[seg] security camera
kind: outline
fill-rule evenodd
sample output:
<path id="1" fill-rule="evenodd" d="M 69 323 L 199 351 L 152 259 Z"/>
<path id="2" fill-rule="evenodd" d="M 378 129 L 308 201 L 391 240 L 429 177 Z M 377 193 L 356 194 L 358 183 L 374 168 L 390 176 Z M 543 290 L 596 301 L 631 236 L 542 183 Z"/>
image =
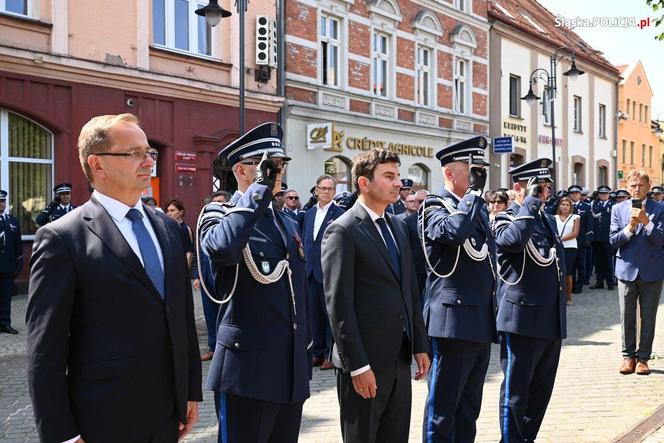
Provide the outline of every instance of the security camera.
<path id="1" fill-rule="evenodd" d="M 135 105 L 135 100 L 132 98 L 127 98 L 126 101 L 126 105 L 129 107 L 134 107 Z"/>

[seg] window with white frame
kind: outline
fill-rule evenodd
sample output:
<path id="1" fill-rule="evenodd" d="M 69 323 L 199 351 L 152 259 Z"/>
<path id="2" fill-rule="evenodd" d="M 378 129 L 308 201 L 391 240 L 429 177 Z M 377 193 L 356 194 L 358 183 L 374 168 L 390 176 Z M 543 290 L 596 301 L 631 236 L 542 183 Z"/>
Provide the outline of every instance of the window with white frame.
<path id="1" fill-rule="evenodd" d="M 644 144 L 642 144 L 641 155 L 641 166 L 645 166 L 646 164 L 645 160 L 646 158 L 646 145 Z"/>
<path id="2" fill-rule="evenodd" d="M 206 6 L 207 2 L 196 0 L 153 0 L 153 44 L 173 49 L 204 55 L 211 55 L 211 28 L 207 25 L 205 17 L 196 15 L 195 10 Z"/>
<path id="3" fill-rule="evenodd" d="M 321 14 L 320 27 L 320 80 L 322 84 L 330 86 L 339 86 L 339 75 L 340 69 L 339 65 L 340 43 L 340 24 L 338 19 Z"/>
<path id="4" fill-rule="evenodd" d="M 575 132 L 582 132 L 582 99 L 578 96 L 574 96 L 574 123 L 573 127 Z"/>
<path id="5" fill-rule="evenodd" d="M 431 72 L 432 60 L 431 61 L 432 53 L 430 48 L 419 46 L 417 48 L 417 103 L 422 106 L 430 106 L 431 102 L 431 90 L 432 92 L 431 83 L 432 76 Z"/>
<path id="6" fill-rule="evenodd" d="M 545 87 L 543 90 L 541 102 L 542 108 L 542 112 L 543 120 L 544 124 L 549 125 L 551 124 L 551 93 L 549 89 Z"/>
<path id="7" fill-rule="evenodd" d="M 509 81 L 509 115 L 516 117 L 520 117 L 521 105 L 520 107 L 521 102 L 520 98 L 521 88 L 521 77 L 516 75 L 510 74 Z"/>
<path id="8" fill-rule="evenodd" d="M 468 9 L 468 0 L 455 0 L 455 6 L 459 11 L 464 12 L 469 12 Z"/>
<path id="9" fill-rule="evenodd" d="M 388 88 L 390 87 L 389 76 L 390 57 L 389 44 L 389 37 L 385 34 L 375 32 L 373 36 L 372 53 L 372 90 L 374 95 L 384 97 L 388 97 Z"/>
<path id="10" fill-rule="evenodd" d="M 24 239 L 31 239 L 37 230 L 36 219 L 37 215 L 45 208 L 50 201 L 53 182 L 53 134 L 38 124 L 20 115 L 4 109 L 0 109 L 0 188 L 8 192 L 8 211 L 18 219 L 22 234 Z"/>
<path id="11" fill-rule="evenodd" d="M 606 138 L 606 106 L 602 104 L 599 104 L 599 137 L 604 138 Z"/>
<path id="12" fill-rule="evenodd" d="M 30 9 L 32 0 L 0 0 L 0 12 L 4 12 L 8 13 L 21 15 L 26 16 L 30 16 Z"/>
<path id="13" fill-rule="evenodd" d="M 454 109 L 457 113 L 464 114 L 468 113 L 468 81 L 469 63 L 467 60 L 460 58 L 456 58 L 454 69 Z"/>
<path id="14" fill-rule="evenodd" d="M 653 147 L 651 144 L 649 147 L 649 161 L 648 166 L 651 167 L 653 166 Z"/>

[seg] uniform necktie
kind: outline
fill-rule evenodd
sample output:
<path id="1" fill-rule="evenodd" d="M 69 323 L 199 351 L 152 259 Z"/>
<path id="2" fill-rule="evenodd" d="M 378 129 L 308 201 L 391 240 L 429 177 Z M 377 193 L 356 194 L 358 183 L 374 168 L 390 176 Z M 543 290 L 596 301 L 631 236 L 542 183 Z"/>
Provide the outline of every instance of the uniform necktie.
<path id="1" fill-rule="evenodd" d="M 265 216 L 268 220 L 268 222 L 260 226 L 259 229 L 266 231 L 265 234 L 281 247 L 286 248 L 285 237 L 281 230 L 277 224 L 276 215 L 271 208 L 267 208 L 269 209 L 265 212 Z"/>
<path id="2" fill-rule="evenodd" d="M 142 220 L 143 214 L 138 210 L 133 208 L 128 211 L 126 217 L 132 221 L 132 229 L 137 239 L 139 245 L 139 249 L 142 257 L 145 269 L 150 279 L 161 296 L 164 300 L 164 273 L 160 263 L 155 245 Z"/>
<path id="3" fill-rule="evenodd" d="M 401 274 L 400 259 L 399 252 L 384 218 L 379 218 L 375 220 L 379 226 L 390 257 L 391 263 L 396 274 L 399 279 Z"/>

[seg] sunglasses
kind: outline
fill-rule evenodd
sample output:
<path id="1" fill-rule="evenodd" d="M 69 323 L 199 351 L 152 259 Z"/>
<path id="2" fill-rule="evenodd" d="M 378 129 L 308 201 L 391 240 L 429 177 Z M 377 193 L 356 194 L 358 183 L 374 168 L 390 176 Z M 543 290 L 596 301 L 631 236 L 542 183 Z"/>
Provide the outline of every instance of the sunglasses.
<path id="1" fill-rule="evenodd" d="M 299 200 L 299 196 L 287 196 L 286 198 L 290 200 Z"/>

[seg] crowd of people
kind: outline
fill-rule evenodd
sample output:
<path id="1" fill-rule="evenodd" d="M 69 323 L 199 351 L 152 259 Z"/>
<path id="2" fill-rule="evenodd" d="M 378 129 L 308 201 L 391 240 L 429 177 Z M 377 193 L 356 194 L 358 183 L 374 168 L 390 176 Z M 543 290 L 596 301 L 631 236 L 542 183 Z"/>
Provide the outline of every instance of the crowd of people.
<path id="1" fill-rule="evenodd" d="M 334 176 L 320 175 L 305 202 L 282 179 L 290 159 L 282 146 L 283 129 L 273 122 L 259 125 L 221 150 L 239 185 L 233 194 L 221 191 L 207 197 L 194 230 L 183 222 L 185 207 L 173 199 L 160 210 L 153 198 L 140 199 L 155 159 L 137 119 L 131 114 L 95 117 L 82 128 L 78 144 L 82 169 L 95 191 L 82 207 L 59 209 L 64 199 L 46 209 L 51 219 L 36 233 L 32 257 L 28 311 L 28 379 L 38 431 L 43 442 L 174 442 L 186 435 L 197 420 L 202 393 L 201 361 L 210 361 L 206 387 L 213 392 L 221 442 L 296 442 L 313 369 L 335 370 L 342 436 L 345 442 L 408 442 L 411 412 L 411 362 L 416 364 L 415 378 L 429 381 L 421 432 L 424 442 L 474 442 L 492 344 L 499 343 L 503 377 L 499 401 L 499 424 L 503 441 L 535 441 L 553 391 L 563 338 L 567 337 L 566 311 L 595 268 L 595 288 L 618 286 L 622 331 L 622 374 L 647 374 L 664 271 L 657 263 L 664 258 L 664 207 L 661 187 L 650 188 L 650 178 L 641 170 L 627 175 L 627 191 L 600 186 L 591 200 L 579 185 L 552 195 L 551 159 L 540 158 L 510 169 L 511 188 L 486 191 L 488 139 L 476 136 L 437 150 L 444 185 L 435 195 L 399 175 L 400 158 L 393 150 L 373 149 L 356 155 L 351 169 L 354 192 L 340 191 Z M 193 318 L 192 269 L 195 289 L 200 289 L 208 334 L 207 349 L 201 354 Z"/>

